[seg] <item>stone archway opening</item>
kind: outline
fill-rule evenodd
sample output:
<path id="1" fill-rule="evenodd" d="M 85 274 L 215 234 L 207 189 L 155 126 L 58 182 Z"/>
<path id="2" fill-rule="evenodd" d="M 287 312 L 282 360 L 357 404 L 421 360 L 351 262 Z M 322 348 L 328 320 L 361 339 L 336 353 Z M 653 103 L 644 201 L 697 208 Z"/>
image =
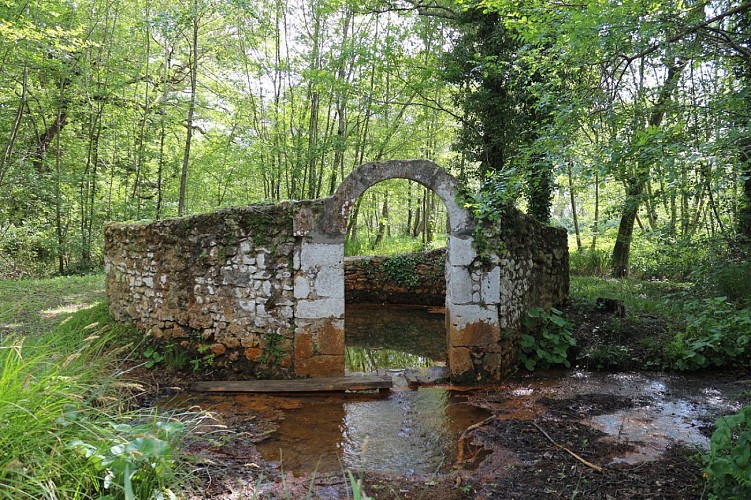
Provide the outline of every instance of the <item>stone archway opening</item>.
<path id="1" fill-rule="evenodd" d="M 445 305 L 445 264 L 447 215 L 445 205 L 428 187 L 406 179 L 388 179 L 368 188 L 357 200 L 347 227 L 344 262 L 345 274 L 345 369 L 347 373 L 373 373 L 383 369 L 417 369 L 438 368 L 430 373 L 436 377 L 446 364 Z"/>
<path id="2" fill-rule="evenodd" d="M 500 300 L 500 269 L 497 263 L 483 264 L 473 246 L 474 220 L 469 212 L 458 204 L 459 185 L 455 178 L 433 162 L 426 160 L 395 160 L 361 165 L 344 180 L 334 195 L 324 200 L 320 209 L 312 213 L 304 231 L 295 280 L 295 296 L 298 300 L 295 339 L 295 364 L 297 373 L 306 376 L 344 375 L 344 334 L 345 308 L 344 285 L 344 244 L 349 218 L 357 200 L 367 189 L 384 180 L 399 178 L 412 180 L 432 190 L 445 203 L 448 219 L 448 240 L 445 272 L 446 284 L 446 314 L 447 360 L 452 379 L 456 381 L 479 381 L 490 376 L 494 378 L 500 364 L 500 354 L 488 355 L 499 348 L 500 334 L 498 307 Z"/>
<path id="3" fill-rule="evenodd" d="M 475 222 L 457 200 L 459 189 L 456 179 L 428 160 L 402 160 L 365 164 L 348 176 L 331 198 L 229 208 L 207 214 L 148 223 L 108 223 L 105 228 L 105 267 L 109 311 L 115 319 L 131 322 L 157 342 L 170 342 L 185 350 L 188 356 L 202 356 L 210 349 L 215 368 L 265 378 L 289 378 L 344 375 L 345 339 L 344 241 L 347 220 L 357 198 L 370 187 L 386 179 L 410 179 L 431 189 L 445 203 L 449 221 L 447 256 L 444 267 L 447 353 L 452 383 L 473 383 L 497 380 L 513 369 L 525 312 L 534 307 L 549 307 L 565 300 L 568 292 L 568 256 L 565 230 L 543 225 L 511 207 L 499 208 L 499 220 L 483 226 L 484 250 L 480 256 L 473 245 Z"/>

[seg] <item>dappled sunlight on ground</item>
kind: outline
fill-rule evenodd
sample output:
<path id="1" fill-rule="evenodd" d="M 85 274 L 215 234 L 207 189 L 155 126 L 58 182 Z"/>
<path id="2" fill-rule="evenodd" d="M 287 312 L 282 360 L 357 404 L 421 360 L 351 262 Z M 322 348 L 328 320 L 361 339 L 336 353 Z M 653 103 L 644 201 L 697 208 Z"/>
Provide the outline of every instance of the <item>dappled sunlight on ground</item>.
<path id="1" fill-rule="evenodd" d="M 71 314 L 81 310 L 90 308 L 96 305 L 96 303 L 76 303 L 74 304 L 69 304 L 63 305 L 53 309 L 48 309 L 40 311 L 40 315 L 45 319 L 49 320 L 54 319 L 58 317 L 63 314 Z"/>

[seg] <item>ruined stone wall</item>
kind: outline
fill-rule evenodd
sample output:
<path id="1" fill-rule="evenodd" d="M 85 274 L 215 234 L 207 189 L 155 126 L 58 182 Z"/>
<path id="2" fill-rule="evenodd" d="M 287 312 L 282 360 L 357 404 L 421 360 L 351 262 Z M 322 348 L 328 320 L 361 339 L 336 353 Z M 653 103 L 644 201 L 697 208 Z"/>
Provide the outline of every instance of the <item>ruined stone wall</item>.
<path id="1" fill-rule="evenodd" d="M 283 377 L 293 375 L 292 349 L 294 330 L 294 301 L 293 264 L 297 247 L 292 234 L 292 204 L 281 204 L 228 209 L 209 214 L 145 224 L 110 223 L 105 226 L 105 252 L 106 284 L 110 313 L 118 320 L 135 322 L 138 328 L 178 349 L 187 349 L 198 360 L 210 357 L 214 366 L 231 366 L 235 369 Z"/>
<path id="2" fill-rule="evenodd" d="M 499 312 L 500 325 L 503 332 L 501 351 L 512 358 L 503 361 L 509 366 L 515 366 L 518 341 L 521 335 L 523 315 L 533 307 L 549 308 L 562 303 L 568 298 L 569 288 L 569 262 L 567 233 L 564 229 L 543 224 L 513 208 L 507 208 L 499 223 L 491 232 L 492 236 L 487 243 L 490 248 L 497 249 L 501 273 Z"/>
<path id="3" fill-rule="evenodd" d="M 364 302 L 444 306 L 446 293 L 445 265 L 446 248 L 425 252 L 419 252 L 388 257 L 376 256 L 345 257 L 345 296 L 347 302 Z"/>
<path id="4" fill-rule="evenodd" d="M 105 226 L 105 266 L 110 313 L 118 320 L 129 321 L 170 348 L 187 350 L 194 361 L 232 369 L 244 376 L 286 377 L 333 376 L 344 375 L 345 275 L 343 252 L 347 218 L 358 197 L 369 187 L 388 178 L 409 178 L 434 190 L 448 208 L 450 227 L 446 252 L 349 261 L 347 277 L 351 298 L 373 293 L 382 302 L 409 302 L 445 305 L 448 362 L 452 381 L 459 383 L 495 382 L 514 369 L 523 313 L 536 306 L 548 307 L 566 299 L 568 292 L 568 250 L 565 230 L 545 226 L 511 208 L 504 211 L 497 225 L 478 228 L 470 213 L 457 203 L 459 188 L 455 179 L 428 160 L 397 160 L 363 165 L 347 177 L 335 195 L 326 199 L 228 209 L 209 214 L 145 224 L 112 223 Z"/>

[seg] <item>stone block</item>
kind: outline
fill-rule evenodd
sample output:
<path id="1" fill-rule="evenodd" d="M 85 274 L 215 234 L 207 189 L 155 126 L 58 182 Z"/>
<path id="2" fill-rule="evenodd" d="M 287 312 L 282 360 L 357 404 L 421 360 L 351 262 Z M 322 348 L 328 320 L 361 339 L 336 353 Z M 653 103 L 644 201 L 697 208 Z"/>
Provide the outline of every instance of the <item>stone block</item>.
<path id="1" fill-rule="evenodd" d="M 474 303 L 472 296 L 473 292 L 473 284 L 469 273 L 466 268 L 458 266 L 449 266 L 447 270 L 449 274 L 447 281 L 447 302 L 455 304 L 470 304 Z"/>
<path id="2" fill-rule="evenodd" d="M 305 377 L 338 377 L 344 375 L 344 356 L 314 356 L 316 357 L 300 362 L 295 358 L 295 370 L 296 374 Z"/>
<path id="3" fill-rule="evenodd" d="M 294 352 L 295 362 L 298 367 L 303 363 L 313 357 L 314 349 L 314 338 L 312 333 L 296 332 L 294 340 Z"/>
<path id="4" fill-rule="evenodd" d="M 463 347 L 448 347 L 448 361 L 451 377 L 452 379 L 457 378 L 463 378 L 467 372 L 474 372 L 474 365 L 472 361 L 471 353 L 470 349 Z"/>
<path id="5" fill-rule="evenodd" d="M 447 261 L 451 266 L 468 266 L 477 258 L 477 254 L 473 246 L 473 238 L 460 238 L 449 234 Z"/>
<path id="6" fill-rule="evenodd" d="M 324 267 L 343 267 L 343 260 L 344 248 L 343 244 L 309 243 L 304 242 L 301 249 L 300 264 L 300 269 L 304 271 Z"/>
<path id="7" fill-rule="evenodd" d="M 257 347 L 245 348 L 244 355 L 246 359 L 253 362 L 257 362 L 262 355 L 263 354 L 263 350 Z"/>
<path id="8" fill-rule="evenodd" d="M 344 322 L 341 320 L 334 320 L 332 321 L 327 321 L 318 329 L 316 337 L 315 348 L 318 354 L 325 355 L 336 355 L 343 356 L 345 352 L 345 341 Z"/>
<path id="9" fill-rule="evenodd" d="M 299 318 L 308 319 L 340 318 L 344 317 L 345 304 L 343 298 L 325 298 L 313 300 L 299 300 L 297 304 L 295 317 Z"/>
<path id="10" fill-rule="evenodd" d="M 498 311 L 494 308 L 475 305 L 458 306 L 454 305 L 447 308 L 447 318 L 446 316 L 448 341 L 448 346 L 492 346 L 500 340 L 500 325 Z"/>
<path id="11" fill-rule="evenodd" d="M 314 285 L 314 291 L 321 297 L 326 297 L 344 299 L 344 270 L 342 265 L 338 267 L 327 267 L 321 268 L 315 278 Z"/>

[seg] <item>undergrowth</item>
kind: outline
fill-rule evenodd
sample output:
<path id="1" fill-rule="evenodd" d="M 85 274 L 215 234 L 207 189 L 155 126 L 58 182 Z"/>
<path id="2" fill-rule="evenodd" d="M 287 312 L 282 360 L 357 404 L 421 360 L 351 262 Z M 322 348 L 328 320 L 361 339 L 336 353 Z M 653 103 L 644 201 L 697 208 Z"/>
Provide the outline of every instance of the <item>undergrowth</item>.
<path id="1" fill-rule="evenodd" d="M 711 437 L 710 450 L 704 457 L 705 467 L 704 471 L 708 486 L 713 498 L 751 498 L 751 406 L 747 406 L 734 415 L 720 417 L 716 422 L 716 429 Z"/>
<path id="2" fill-rule="evenodd" d="M 128 405 L 132 385 L 122 380 L 119 361 L 128 356 L 132 348 L 122 340 L 129 338 L 129 327 L 112 322 L 103 303 L 77 312 L 52 328 L 31 335 L 5 334 L 0 345 L 0 447 L 0 498 L 169 498 L 175 495 L 174 488 L 187 484 L 176 452 L 185 425 L 177 420 L 156 415 L 153 411 L 130 411 Z"/>

